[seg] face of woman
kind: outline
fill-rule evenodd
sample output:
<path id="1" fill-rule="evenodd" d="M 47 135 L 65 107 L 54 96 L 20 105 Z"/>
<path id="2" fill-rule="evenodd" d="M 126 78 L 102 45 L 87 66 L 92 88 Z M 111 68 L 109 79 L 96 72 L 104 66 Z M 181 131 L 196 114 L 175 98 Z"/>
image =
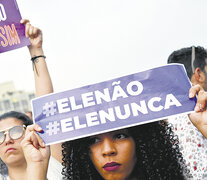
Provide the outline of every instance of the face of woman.
<path id="1" fill-rule="evenodd" d="M 20 138 L 15 140 L 11 139 L 7 133 L 6 136 L 5 140 L 0 146 L 0 157 L 5 164 L 7 164 L 7 166 L 12 165 L 16 165 L 21 164 L 26 162 L 24 156 L 22 149 L 20 144 L 24 137 L 24 135 Z M 15 126 L 23 125 L 21 121 L 15 118 L 7 118 L 0 121 L 0 132 L 3 132 L 1 131 L 9 128 L 9 129 Z"/>
<path id="2" fill-rule="evenodd" d="M 131 174 L 136 162 L 135 143 L 133 139 L 129 135 L 128 131 L 125 129 L 121 130 L 98 135 L 96 136 L 91 137 L 90 156 L 93 163 L 100 175 L 106 180 L 123 180 L 129 178 Z"/>

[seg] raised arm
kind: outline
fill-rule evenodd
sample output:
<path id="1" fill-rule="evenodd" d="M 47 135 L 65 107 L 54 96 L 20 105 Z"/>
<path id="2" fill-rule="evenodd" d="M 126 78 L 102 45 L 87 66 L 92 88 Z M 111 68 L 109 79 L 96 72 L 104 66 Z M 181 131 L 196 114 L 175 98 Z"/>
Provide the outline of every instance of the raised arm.
<path id="1" fill-rule="evenodd" d="M 39 28 L 35 27 L 30 24 L 29 20 L 24 19 L 20 21 L 22 22 L 20 23 L 25 24 L 25 34 L 30 40 L 31 45 L 28 46 L 29 51 L 32 59 L 33 58 L 35 58 L 33 62 L 33 66 L 35 83 L 35 87 L 36 95 L 37 97 L 48 94 L 53 92 L 53 87 L 49 72 L 48 70 L 42 45 L 43 41 L 43 36 L 42 32 Z M 61 163 L 62 161 L 62 151 L 61 142 L 57 144 L 51 145 L 51 156 L 53 157 Z M 37 57 L 41 55 L 43 57 Z"/>
<path id="2" fill-rule="evenodd" d="M 198 85 L 192 86 L 192 87 L 189 91 L 189 97 L 192 98 L 196 96 L 197 94 L 197 102 L 195 108 L 195 113 L 190 114 L 189 116 L 191 121 L 203 135 L 206 139 L 207 137 L 207 110 L 206 106 L 207 102 L 207 93 L 201 86 L 197 84 Z"/>
<path id="3" fill-rule="evenodd" d="M 45 57 L 42 46 L 43 40 L 42 35 L 42 31 L 38 28 L 35 27 L 30 24 L 29 20 L 24 19 L 20 21 L 22 22 L 20 23 L 25 24 L 25 35 L 30 39 L 31 45 L 28 46 L 31 57 L 32 58 L 34 58 L 33 63 L 34 76 L 35 82 L 36 96 L 38 97 L 53 92 L 53 87 L 52 82 L 50 77 L 45 59 Z"/>

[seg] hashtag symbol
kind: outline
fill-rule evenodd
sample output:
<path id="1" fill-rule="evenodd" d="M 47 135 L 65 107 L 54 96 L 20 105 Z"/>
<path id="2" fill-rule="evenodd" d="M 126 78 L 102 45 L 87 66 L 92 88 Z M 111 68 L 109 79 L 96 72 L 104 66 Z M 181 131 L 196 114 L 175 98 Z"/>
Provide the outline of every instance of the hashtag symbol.
<path id="1" fill-rule="evenodd" d="M 45 127 L 47 128 L 46 133 L 48 133 L 49 137 L 50 136 L 54 134 L 57 134 L 58 132 L 59 131 L 60 131 L 59 125 L 60 127 L 60 125 L 61 124 L 56 121 L 53 122 L 55 123 L 49 122 L 49 124 Z"/>
<path id="2" fill-rule="evenodd" d="M 48 117 L 54 115 L 56 111 L 56 104 L 55 103 L 51 101 L 50 103 L 45 103 L 45 105 L 43 107 L 43 114 L 47 116 L 45 117 Z"/>

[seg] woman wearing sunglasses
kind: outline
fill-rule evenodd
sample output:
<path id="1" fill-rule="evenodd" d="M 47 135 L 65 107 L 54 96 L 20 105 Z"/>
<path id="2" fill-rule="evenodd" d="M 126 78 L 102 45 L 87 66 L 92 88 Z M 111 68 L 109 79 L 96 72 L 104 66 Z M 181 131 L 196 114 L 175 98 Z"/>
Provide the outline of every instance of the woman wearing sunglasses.
<path id="1" fill-rule="evenodd" d="M 42 96 L 46 94 L 54 92 L 53 91 L 53 87 L 49 72 L 47 66 L 46 60 L 46 56 L 44 54 L 43 48 L 42 46 L 43 42 L 42 31 L 38 28 L 31 25 L 29 20 L 25 19 L 21 19 L 21 23 L 25 25 L 25 34 L 29 39 L 31 44 L 28 47 L 31 56 L 31 60 L 33 64 L 33 69 L 35 84 L 35 89 L 36 97 Z M 57 143 L 59 144 L 54 144 L 50 146 L 51 151 L 51 155 L 49 165 L 48 172 L 47 176 L 49 180 L 62 180 L 62 173 L 61 175 L 62 169 L 62 150 L 61 143 Z"/>
<path id="2" fill-rule="evenodd" d="M 29 170 L 28 165 L 34 166 L 31 171 L 32 173 L 34 169 L 38 171 L 36 175 L 40 172 L 44 170 L 44 168 L 47 167 L 47 163 L 43 163 L 44 167 L 39 169 L 40 165 L 37 167 L 33 161 L 30 160 L 33 155 L 33 153 L 30 157 L 29 153 L 34 152 L 41 156 L 44 155 L 37 151 L 40 150 L 47 154 L 45 148 L 41 149 L 41 143 L 40 146 L 37 146 L 38 142 L 42 141 L 36 133 L 34 133 L 33 129 L 37 125 L 30 125 L 33 121 L 24 114 L 17 112 L 10 112 L 1 116 L 2 124 L 0 119 L 0 175 L 1 173 L 2 177 L 6 177 L 6 179 L 16 180 L 24 180 L 27 175 L 25 169 Z M 30 24 L 29 20 L 24 19 L 20 22 L 25 25 L 25 34 L 29 39 L 31 44 L 28 47 L 32 60 L 34 73 L 35 85 L 36 97 L 53 92 L 53 88 L 49 73 L 47 67 L 44 54 L 42 47 L 42 33 L 40 29 L 35 27 Z M 62 159 L 62 151 L 61 144 L 51 145 L 51 156 L 49 164 L 48 172 L 47 176 L 49 180 L 53 179 L 58 180 L 62 179 L 61 170 L 62 172 L 62 167 L 61 163 Z M 10 153 L 8 157 L 13 157 L 8 159 L 7 158 L 8 153 L 1 153 L 1 150 L 7 147 L 9 147 L 9 149 L 5 151 Z M 36 179 L 40 180 L 44 173 L 39 173 L 42 175 Z M 28 138 L 25 138 L 25 133 L 29 134 Z M 47 158 L 43 158 L 43 162 L 47 162 Z M 33 174 L 32 176 L 25 179 L 31 179 L 31 177 L 36 178 Z M 24 145 L 22 149 L 20 145 L 20 142 Z M 28 149 L 29 146 L 29 151 L 24 151 L 24 149 Z M 25 131 L 25 127 L 29 127 L 26 131 Z M 31 130 L 34 134 L 30 134 Z M 9 140 L 9 144 L 5 143 Z M 3 146 L 7 146 L 2 149 Z M 13 146 L 10 148 L 11 144 Z M 29 162 L 26 160 L 29 159 Z M 44 180 L 47 178 L 43 178 Z M 34 149 L 32 150 L 30 148 Z"/>
<path id="3" fill-rule="evenodd" d="M 19 112 L 11 111 L 0 116 L 0 161 L 1 159 L 0 166 L 0 179 L 10 180 L 38 179 L 46 179 L 46 174 L 43 172 L 46 172 L 48 163 L 49 155 L 49 150 L 44 146 L 43 142 L 40 138 L 35 131 L 41 131 L 41 128 L 36 125 L 32 125 L 32 120 L 28 116 L 24 114 Z M 28 178 L 29 174 L 34 174 L 32 177 Z M 26 131 L 26 127 L 29 127 Z M 25 138 L 25 132 L 27 135 Z"/>

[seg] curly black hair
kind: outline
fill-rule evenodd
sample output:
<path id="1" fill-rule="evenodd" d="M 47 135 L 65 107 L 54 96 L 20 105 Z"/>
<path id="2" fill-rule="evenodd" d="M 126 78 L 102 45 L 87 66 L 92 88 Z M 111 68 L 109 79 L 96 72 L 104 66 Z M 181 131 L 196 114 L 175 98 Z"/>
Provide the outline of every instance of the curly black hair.
<path id="1" fill-rule="evenodd" d="M 159 121 L 151 123 L 128 128 L 129 135 L 134 139 L 136 146 L 136 150 L 137 162 L 132 173 L 133 173 L 133 177 L 137 177 L 137 179 L 146 180 L 183 180 L 187 177 L 190 177 L 189 172 L 185 164 L 185 162 L 179 150 L 178 141 L 177 136 L 174 136 L 171 125 L 164 121 Z M 89 155 L 90 149 L 90 138 L 84 138 L 76 140 L 70 141 L 63 143 L 63 174 L 65 179 L 72 180 L 103 180 L 95 168 L 91 160 Z"/>

